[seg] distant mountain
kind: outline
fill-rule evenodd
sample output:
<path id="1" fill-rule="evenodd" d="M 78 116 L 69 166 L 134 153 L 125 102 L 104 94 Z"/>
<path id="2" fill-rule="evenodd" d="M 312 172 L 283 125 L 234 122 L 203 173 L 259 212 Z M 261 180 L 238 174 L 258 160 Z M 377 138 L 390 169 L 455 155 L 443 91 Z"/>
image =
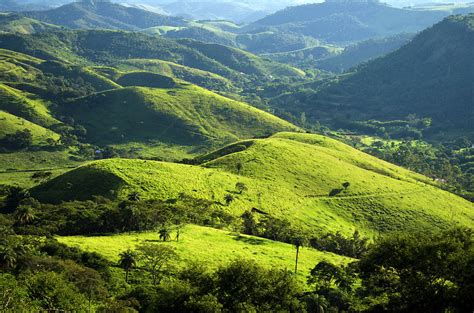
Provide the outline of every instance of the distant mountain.
<path id="1" fill-rule="evenodd" d="M 339 81 L 317 92 L 301 92 L 279 98 L 273 104 L 277 106 L 283 106 L 295 112 L 305 112 L 310 118 L 322 120 L 337 126 L 337 120 L 356 121 L 378 120 L 383 121 L 403 120 L 409 115 L 432 119 L 432 126 L 425 131 L 425 135 L 432 138 L 441 137 L 474 136 L 474 20 L 474 13 L 466 16 L 452 16 L 416 36 L 412 41 L 398 50 L 384 57 L 376 59 L 356 69 L 355 73 L 346 76 Z"/>
<path id="2" fill-rule="evenodd" d="M 313 66 L 325 70 L 333 72 L 344 72 L 362 63 L 375 58 L 385 55 L 398 49 L 409 42 L 414 36 L 413 34 L 401 34 L 398 35 L 380 39 L 371 39 L 346 47 L 342 53 L 314 62 Z"/>
<path id="3" fill-rule="evenodd" d="M 24 15 L 44 22 L 75 29 L 83 28 L 88 29 L 111 29 L 136 30 L 158 26 L 183 26 L 187 23 L 180 18 L 167 16 L 138 8 L 132 7 L 128 7 L 102 0 L 84 0 L 62 6 L 58 8 L 44 11 L 37 11 L 25 12 Z"/>
<path id="4" fill-rule="evenodd" d="M 181 1 L 162 5 L 163 8 L 172 15 L 180 16 L 191 19 L 208 20 L 230 20 L 239 23 L 246 23 L 255 21 L 264 17 L 272 12 L 248 4 L 236 2 L 226 2 L 206 1 L 186 2 Z"/>
<path id="5" fill-rule="evenodd" d="M 370 38 L 383 37 L 404 32 L 417 32 L 441 20 L 449 14 L 448 12 L 431 10 L 430 11 L 401 9 L 374 1 L 338 1 L 332 0 L 324 3 L 312 4 L 290 7 L 266 17 L 249 25 L 247 29 L 258 29 L 271 27 L 313 37 L 331 43 L 341 43 L 365 40 Z"/>
<path id="6" fill-rule="evenodd" d="M 60 27 L 55 25 L 49 24 L 42 22 L 26 17 L 24 17 L 18 14 L 10 13 L 12 14 L 0 14 L 0 31 L 13 33 L 30 34 L 41 32 L 58 30 L 61 29 Z"/>

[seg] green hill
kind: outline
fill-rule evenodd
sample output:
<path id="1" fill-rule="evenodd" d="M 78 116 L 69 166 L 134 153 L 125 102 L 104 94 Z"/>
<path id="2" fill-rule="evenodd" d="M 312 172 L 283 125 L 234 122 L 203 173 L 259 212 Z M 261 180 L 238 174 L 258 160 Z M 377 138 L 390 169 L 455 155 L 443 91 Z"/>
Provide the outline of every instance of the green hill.
<path id="1" fill-rule="evenodd" d="M 309 4 L 299 6 L 289 7 L 266 17 L 249 25 L 246 29 L 256 29 L 270 27 L 293 32 L 312 37 L 329 42 L 336 43 L 358 41 L 366 39 L 398 34 L 404 32 L 417 32 L 437 22 L 445 17 L 450 13 L 442 11 L 398 9 L 375 1 L 328 1 L 323 3 Z"/>
<path id="2" fill-rule="evenodd" d="M 354 73 L 346 76 L 330 86 L 319 91 L 305 91 L 286 96 L 275 100 L 274 105 L 286 107 L 291 110 L 304 111 L 311 118 L 331 123 L 337 127 L 343 127 L 336 123 L 341 120 L 364 121 L 373 119 L 382 121 L 405 120 L 408 115 L 432 119 L 431 127 L 424 131 L 425 138 L 434 139 L 443 139 L 455 138 L 462 135 L 474 138 L 474 114 L 472 96 L 474 76 L 474 59 L 471 54 L 474 49 L 474 14 L 464 16 L 453 16 L 419 34 L 409 43 L 398 50 L 384 57 L 372 61 L 356 69 Z M 288 103 L 300 103 L 289 108 Z"/>
<path id="3" fill-rule="evenodd" d="M 111 29 L 136 30 L 160 25 L 181 26 L 187 24 L 184 20 L 174 17 L 170 17 L 137 8 L 129 7 L 124 6 L 107 1 L 101 1 L 84 0 L 60 6 L 62 7 L 49 10 L 25 12 L 25 16 L 40 20 L 44 22 L 71 28 L 102 29 Z"/>
<path id="4" fill-rule="evenodd" d="M 14 33 L 29 34 L 41 32 L 60 30 L 58 26 L 41 22 L 39 21 L 16 14 L 0 14 L 0 32 L 9 32 Z"/>
<path id="5" fill-rule="evenodd" d="M 153 86 L 158 88 L 132 87 L 108 91 L 89 96 L 64 105 L 60 109 L 60 114 L 72 117 L 77 122 L 85 127 L 88 131 L 87 140 L 97 144 L 122 144 L 130 142 L 160 142 L 175 145 L 200 147 L 211 146 L 233 142 L 241 138 L 268 135 L 278 131 L 296 129 L 292 125 L 269 114 L 243 103 L 228 99 L 196 86 L 185 84 L 180 84 L 173 88 L 169 86 Z M 141 78 L 138 83 L 132 80 L 127 85 L 141 86 Z M 166 77 L 164 84 L 168 84 L 170 79 Z M 146 81 L 149 85 L 152 81 L 147 77 Z M 142 73 L 134 73 L 135 78 Z M 122 76 L 122 80 L 126 77 L 134 79 L 130 76 Z"/>
<path id="6" fill-rule="evenodd" d="M 0 111 L 0 141 L 6 135 L 15 133 L 26 129 L 30 130 L 33 137 L 33 145 L 46 145 L 46 140 L 50 138 L 55 140 L 59 140 L 59 136 L 50 130 L 37 125 L 26 120 L 16 116 L 8 113 L 4 111 Z"/>
<path id="7" fill-rule="evenodd" d="M 52 117 L 47 104 L 41 100 L 33 99 L 33 96 L 20 91 L 3 84 L 0 84 L 0 109 L 42 126 L 50 126 L 58 122 L 57 120 Z"/>
<path id="8" fill-rule="evenodd" d="M 79 30 L 81 31 L 65 31 L 32 35 L 6 34 L 0 34 L 0 48 L 7 49 L 31 55 L 47 60 L 61 60 L 76 64 L 101 65 L 113 66 L 128 59 L 162 60 L 213 73 L 229 79 L 238 85 L 249 84 L 261 84 L 266 81 L 270 81 L 277 77 L 284 77 L 290 79 L 300 79 L 304 78 L 304 73 L 298 69 L 272 61 L 263 59 L 244 51 L 224 46 L 200 43 L 192 40 L 182 40 L 176 41 L 157 36 L 117 31 Z"/>
<path id="9" fill-rule="evenodd" d="M 430 179 L 372 157 L 337 141 L 323 136 L 291 133 L 281 133 L 267 139 L 251 140 L 235 144 L 197 160 L 203 162 L 200 166 L 137 160 L 116 159 L 90 163 L 69 172 L 32 190 L 33 194 L 41 200 L 58 202 L 62 200 L 89 199 L 95 194 L 111 198 L 122 198 L 132 191 L 139 191 L 143 197 L 167 200 L 176 198 L 181 193 L 214 201 L 230 214 L 239 215 L 255 206 L 273 216 L 287 219 L 297 226 L 314 231 L 340 231 L 345 234 L 350 234 L 356 228 L 369 235 L 379 232 L 445 228 L 454 223 L 469 226 L 473 225 L 474 213 L 472 203 L 435 187 Z M 237 182 L 243 182 L 249 189 L 241 194 L 234 190 Z M 235 200 L 228 206 L 222 204 L 225 194 L 233 193 Z M 344 182 L 350 183 L 347 188 L 343 187 Z"/>

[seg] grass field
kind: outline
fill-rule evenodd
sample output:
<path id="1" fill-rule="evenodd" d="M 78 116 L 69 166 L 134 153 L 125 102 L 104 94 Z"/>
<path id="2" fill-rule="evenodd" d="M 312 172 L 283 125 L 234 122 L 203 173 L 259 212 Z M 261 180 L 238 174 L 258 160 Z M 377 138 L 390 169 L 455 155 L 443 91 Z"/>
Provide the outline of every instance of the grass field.
<path id="1" fill-rule="evenodd" d="M 373 236 L 381 232 L 443 229 L 458 224 L 472 227 L 474 223 L 473 204 L 461 198 L 433 186 L 428 178 L 377 159 L 339 142 L 322 136 L 291 133 L 281 133 L 271 138 L 247 141 L 241 152 L 235 152 L 235 145 L 206 157 L 208 161 L 200 166 L 138 160 L 114 159 L 91 163 L 69 172 L 33 190 L 34 194 L 41 199 L 52 201 L 79 199 L 89 199 L 93 195 L 101 195 L 112 198 L 122 198 L 132 191 L 139 191 L 144 198 L 175 199 L 182 192 L 196 197 L 210 200 L 231 214 L 238 215 L 256 206 L 274 216 L 287 219 L 299 227 L 314 231 L 339 231 L 348 236 L 356 229 L 369 236 Z M 235 189 L 236 182 L 243 182 L 249 189 L 240 195 Z M 223 204 L 225 194 L 234 194 L 235 200 L 228 206 Z M 341 187 L 346 181 L 351 185 L 347 188 Z M 241 164 L 239 172 L 237 164 Z"/>
<path id="2" fill-rule="evenodd" d="M 296 248 L 291 245 L 262 238 L 236 234 L 228 231 L 192 225 L 188 225 L 183 231 L 179 241 L 162 242 L 158 243 L 174 247 L 179 255 L 182 264 L 191 261 L 202 262 L 212 268 L 224 265 L 235 259 L 251 259 L 268 268 L 274 267 L 294 270 Z M 93 237 L 78 236 L 64 237 L 56 237 L 59 241 L 68 245 L 78 247 L 86 251 L 97 252 L 113 262 L 118 262 L 119 253 L 129 248 L 133 249 L 139 244 L 147 242 L 159 242 L 158 233 L 154 232 L 138 233 Z M 299 276 L 301 280 L 305 280 L 309 272 L 318 262 L 325 260 L 335 264 L 344 264 L 350 262 L 352 259 L 325 252 L 321 252 L 311 248 L 301 248 L 299 260 Z"/>

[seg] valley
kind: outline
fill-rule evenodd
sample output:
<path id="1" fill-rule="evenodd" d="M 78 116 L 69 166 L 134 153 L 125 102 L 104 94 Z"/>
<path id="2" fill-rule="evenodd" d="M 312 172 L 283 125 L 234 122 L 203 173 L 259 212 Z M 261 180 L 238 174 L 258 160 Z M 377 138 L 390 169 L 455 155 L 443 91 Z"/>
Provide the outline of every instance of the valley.
<path id="1" fill-rule="evenodd" d="M 186 3 L 117 2 L 84 0 L 39 5 L 33 2 L 22 5 L 12 0 L 0 9 L 0 59 L 0 311 L 163 312 L 461 312 L 472 310 L 472 263 L 474 259 L 474 97 L 474 12 L 472 4 L 436 5 L 400 8 L 376 1 L 330 1 L 285 7 L 287 2 Z"/>

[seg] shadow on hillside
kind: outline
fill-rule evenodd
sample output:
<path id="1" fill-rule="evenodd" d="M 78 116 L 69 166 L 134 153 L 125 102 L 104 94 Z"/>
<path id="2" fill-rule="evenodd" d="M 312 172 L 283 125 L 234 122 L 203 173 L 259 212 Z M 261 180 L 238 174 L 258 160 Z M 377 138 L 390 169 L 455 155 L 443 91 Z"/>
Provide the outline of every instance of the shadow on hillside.
<path id="1" fill-rule="evenodd" d="M 246 237 L 238 235 L 236 236 L 234 236 L 233 239 L 237 241 L 242 242 L 253 245 L 262 245 L 267 244 L 267 242 L 266 240 L 252 237 Z"/>

